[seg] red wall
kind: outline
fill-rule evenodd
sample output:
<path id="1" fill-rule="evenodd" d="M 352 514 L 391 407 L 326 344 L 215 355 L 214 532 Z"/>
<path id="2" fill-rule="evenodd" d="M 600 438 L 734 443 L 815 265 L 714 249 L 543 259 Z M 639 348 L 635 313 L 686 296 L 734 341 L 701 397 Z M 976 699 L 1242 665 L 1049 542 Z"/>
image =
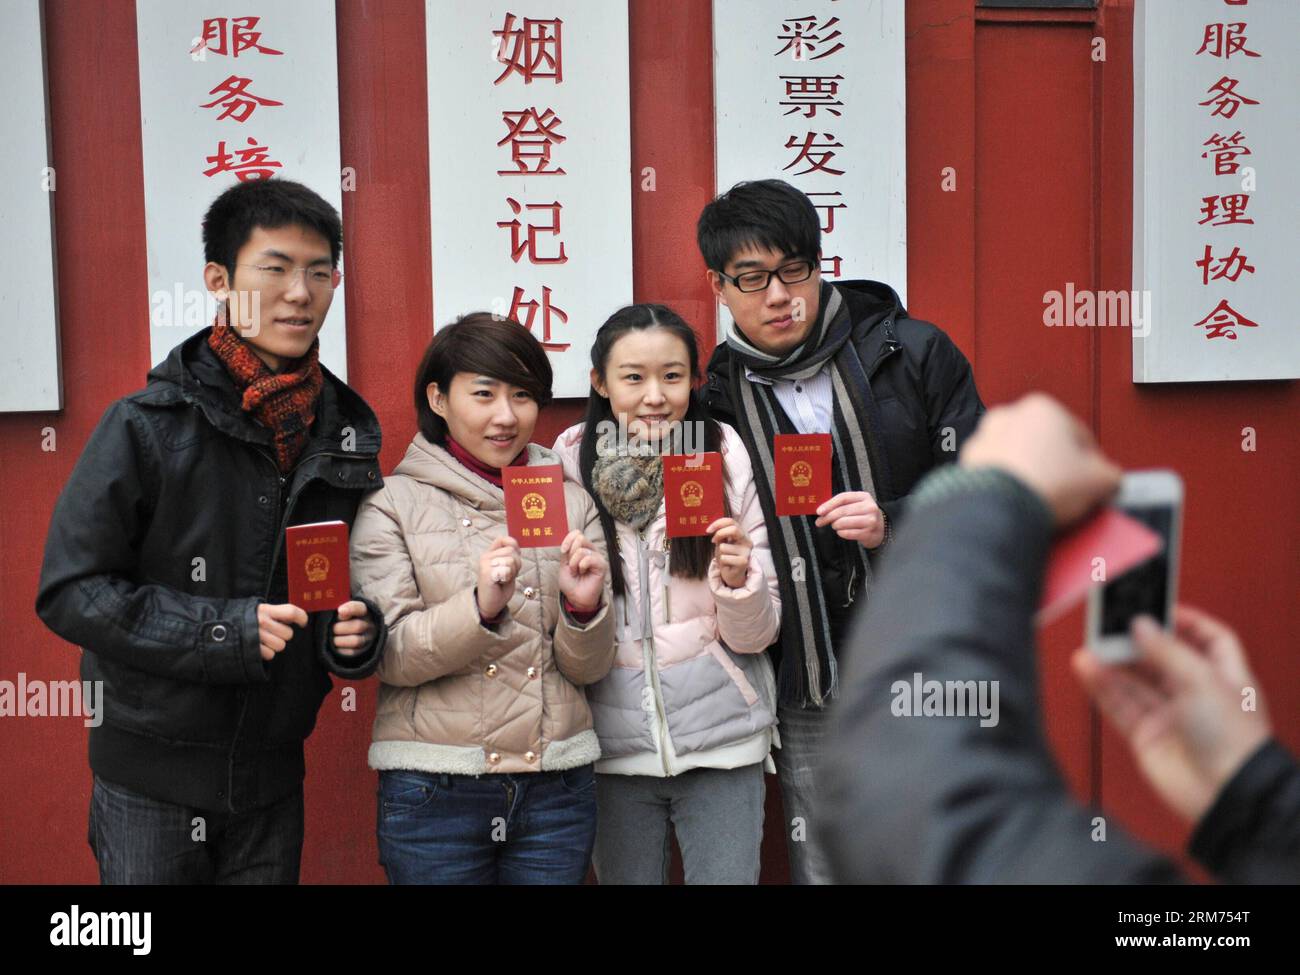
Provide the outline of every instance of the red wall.
<path id="1" fill-rule="evenodd" d="M 909 290 L 912 313 L 942 323 L 971 357 L 986 402 L 1002 402 L 1034 387 L 1049 390 L 1090 421 L 1106 449 L 1127 466 L 1176 466 L 1188 483 L 1183 590 L 1187 599 L 1235 621 L 1250 652 L 1284 742 L 1300 748 L 1300 667 L 1289 650 L 1297 626 L 1296 511 L 1300 448 L 1292 430 L 1300 396 L 1293 382 L 1137 387 L 1130 382 L 1129 334 L 1121 329 L 1047 329 L 1041 325 L 1042 293 L 1072 280 L 1079 288 L 1117 289 L 1129 287 L 1131 178 L 1131 0 L 1108 1 L 1100 13 L 975 12 L 973 0 L 909 0 L 907 7 Z M 140 385 L 150 364 L 134 4 L 127 0 L 46 0 L 66 410 L 56 414 L 0 415 L 0 653 L 0 678 L 75 679 L 77 653 L 44 629 L 32 611 L 44 536 L 55 497 L 106 404 Z M 430 268 L 423 9 L 421 0 L 338 0 L 342 161 L 357 172 L 356 190 L 344 199 L 350 379 L 375 408 L 385 431 L 384 469 L 392 469 L 414 430 L 408 383 L 431 329 L 433 287 Z M 711 16 L 708 0 L 631 0 L 634 298 L 670 303 L 698 326 L 705 349 L 712 345 L 713 308 L 694 246 L 694 220 L 713 190 Z M 75 719 L 7 721 L 0 736 L 0 882 L 89 882 L 97 876 L 85 839 L 89 782 L 84 731 Z M 358 711 L 344 712 L 336 689 L 308 746 L 307 831 L 302 878 L 309 882 L 376 882 L 373 775 L 364 765 L 376 684 L 357 684 Z M 1049 732 L 1072 783 L 1082 795 L 1099 794 L 1115 817 L 1166 849 L 1175 850 L 1186 833 L 1145 790 L 1116 738 L 1096 732 L 1095 719 L 1066 669 L 1065 656 L 1078 642 L 1082 619 L 1077 613 L 1047 630 L 1041 651 Z M 787 879 L 780 802 L 771 781 L 763 880 Z M 546 410 L 536 438 L 544 443 L 579 416 L 580 402 L 564 401 Z M 1257 430 L 1258 452 L 1240 451 L 1242 427 Z M 1093 35 L 1107 39 L 1107 61 L 1089 59 Z M 939 188 L 945 166 L 957 170 L 957 192 Z M 56 430 L 57 451 L 40 450 L 44 427 Z M 639 189 L 645 166 L 655 167 L 655 191 Z"/>

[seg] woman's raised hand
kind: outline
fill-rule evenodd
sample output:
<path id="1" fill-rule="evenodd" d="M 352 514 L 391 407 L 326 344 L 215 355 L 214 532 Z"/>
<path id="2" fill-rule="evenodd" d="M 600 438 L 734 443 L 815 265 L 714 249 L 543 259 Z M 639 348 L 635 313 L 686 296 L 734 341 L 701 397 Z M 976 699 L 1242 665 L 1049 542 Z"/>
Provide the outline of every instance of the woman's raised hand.
<path id="1" fill-rule="evenodd" d="M 743 587 L 747 578 L 752 542 L 743 529 L 734 519 L 724 517 L 710 524 L 707 529 L 715 548 L 714 558 L 718 564 L 722 580 L 730 588 L 735 589 Z"/>
<path id="2" fill-rule="evenodd" d="M 500 614 L 514 593 L 516 576 L 522 567 L 522 559 L 517 541 L 508 535 L 494 540 L 480 558 L 476 594 L 480 614 L 485 619 L 491 619 Z"/>
<path id="3" fill-rule="evenodd" d="M 564 557 L 559 570 L 559 584 L 562 594 L 567 597 L 572 608 L 580 612 L 590 612 L 599 608 L 604 583 L 608 570 L 607 562 L 578 529 L 573 529 L 566 536 L 561 544 L 561 551 Z"/>

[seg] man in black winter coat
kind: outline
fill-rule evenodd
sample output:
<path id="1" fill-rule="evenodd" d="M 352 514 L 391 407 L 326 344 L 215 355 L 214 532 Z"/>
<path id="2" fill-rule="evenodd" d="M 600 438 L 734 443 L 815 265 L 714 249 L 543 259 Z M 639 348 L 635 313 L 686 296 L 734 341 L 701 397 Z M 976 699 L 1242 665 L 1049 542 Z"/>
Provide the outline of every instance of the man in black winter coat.
<path id="1" fill-rule="evenodd" d="M 181 343 L 149 373 L 147 386 L 111 405 L 91 435 L 57 503 L 48 535 L 36 609 L 51 630 L 82 648 L 81 679 L 103 682 L 103 721 L 89 733 L 93 777 L 89 838 L 104 883 L 296 883 L 303 831 L 303 747 L 334 674 L 355 680 L 375 671 L 386 635 L 382 616 L 370 602 L 354 597 L 332 612 L 307 613 L 289 597 L 285 527 L 334 520 L 350 524 L 363 494 L 379 485 L 380 426 L 363 399 L 319 364 L 317 337 L 333 298 L 342 239 L 339 215 L 327 201 L 300 184 L 276 179 L 239 183 L 218 197 L 204 218 L 205 285 L 223 304 L 216 323 Z"/>
<path id="2" fill-rule="evenodd" d="M 875 557 L 902 517 L 906 495 L 927 471 L 952 459 L 983 413 L 969 363 L 947 335 L 935 325 L 909 317 L 892 288 L 875 281 L 823 281 L 820 272 L 820 220 L 809 198 L 786 182 L 769 180 L 739 184 L 710 203 L 701 214 L 696 232 L 711 286 L 735 321 L 724 343 L 718 345 L 709 364 L 704 398 L 713 415 L 735 427 L 750 453 L 775 564 L 781 567 L 782 630 L 770 651 L 777 669 L 780 746 L 776 757 L 787 821 L 792 878 L 795 883 L 828 883 L 829 866 L 821 838 L 811 824 L 815 793 L 811 770 L 821 758 L 828 709 L 836 695 L 842 641 L 854 611 L 870 599 Z M 777 517 L 774 504 L 773 436 L 791 433 L 830 433 L 833 439 L 832 494 L 813 516 Z"/>
<path id="3" fill-rule="evenodd" d="M 822 815 L 839 882 L 928 883 L 1156 883 L 1182 880 L 1176 866 L 1115 828 L 1099 833 L 1098 813 L 1074 802 L 1052 758 L 1042 727 L 1036 672 L 1034 619 L 1053 533 L 1077 521 L 1116 490 L 1121 472 L 1102 456 L 1087 429 L 1047 396 L 1036 395 L 991 412 L 954 465 L 928 476 L 912 497 L 915 512 L 887 557 L 878 598 L 856 623 L 849 641 L 870 646 L 872 652 L 852 655 L 822 777 Z M 1138 766 L 1157 793 L 1194 827 L 1189 852 L 1221 881 L 1257 883 L 1300 883 L 1300 766 L 1272 736 L 1264 706 L 1242 706 L 1259 691 L 1234 633 L 1205 613 L 1179 606 L 1171 633 L 1140 617 L 1132 633 L 1142 658 L 1135 665 L 1102 663 L 1085 648 L 1072 658 L 1076 672 L 1133 751 Z M 991 720 L 960 706 L 957 714 L 917 713 L 906 690 L 920 682 L 932 687 L 997 687 Z"/>

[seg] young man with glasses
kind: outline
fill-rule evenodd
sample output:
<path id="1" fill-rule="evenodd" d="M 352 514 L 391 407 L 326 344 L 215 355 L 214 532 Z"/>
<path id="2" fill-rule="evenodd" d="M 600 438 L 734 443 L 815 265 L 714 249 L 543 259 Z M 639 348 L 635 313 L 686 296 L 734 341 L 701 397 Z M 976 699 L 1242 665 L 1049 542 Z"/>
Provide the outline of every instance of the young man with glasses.
<path id="1" fill-rule="evenodd" d="M 870 598 L 875 556 L 888 539 L 912 487 L 929 469 L 952 460 L 984 411 L 967 360 L 940 328 L 908 316 L 892 287 L 876 281 L 823 281 L 820 272 L 820 220 L 809 198 L 782 180 L 739 183 L 707 205 L 698 220 L 697 237 L 712 289 L 733 318 L 733 326 L 710 360 L 705 398 L 713 414 L 738 429 L 752 458 L 775 564 L 781 567 L 782 633 L 770 651 L 777 668 L 780 747 L 776 756 L 788 829 L 792 879 L 797 883 L 826 883 L 830 878 L 825 848 L 812 826 L 813 772 L 821 757 L 829 707 L 839 687 L 837 655 L 852 612 Z M 783 433 L 831 433 L 834 495 L 812 516 L 776 517 L 773 495 L 773 436 Z"/>
<path id="2" fill-rule="evenodd" d="M 89 837 L 103 883 L 297 883 L 303 834 L 303 747 L 334 674 L 355 680 L 377 667 L 387 630 L 375 605 L 354 596 L 333 612 L 306 613 L 288 593 L 286 526 L 338 520 L 350 525 L 362 496 L 379 485 L 380 426 L 364 399 L 319 364 L 317 337 L 334 298 L 342 240 L 340 217 L 329 203 L 302 184 L 273 179 L 238 183 L 215 199 L 204 219 L 205 285 L 221 303 L 216 322 L 178 345 L 149 375 L 147 387 L 111 404 L 89 439 L 52 514 L 36 608 L 51 630 L 82 648 L 81 679 L 103 681 L 103 721 L 89 732 L 93 777 Z"/>

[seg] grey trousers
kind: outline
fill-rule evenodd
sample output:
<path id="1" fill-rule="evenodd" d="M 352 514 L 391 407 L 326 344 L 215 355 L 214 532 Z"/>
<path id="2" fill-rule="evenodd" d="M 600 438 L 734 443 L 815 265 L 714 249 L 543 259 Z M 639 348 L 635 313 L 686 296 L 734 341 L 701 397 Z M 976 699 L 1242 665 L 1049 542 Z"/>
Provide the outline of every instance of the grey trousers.
<path id="1" fill-rule="evenodd" d="M 609 774 L 597 774 L 597 830 L 593 862 L 599 884 L 667 884 L 670 860 L 669 829 L 670 822 L 680 847 L 686 884 L 756 884 L 759 878 L 765 790 L 762 762 L 734 769 L 694 769 L 668 778 Z"/>
<path id="2" fill-rule="evenodd" d="M 829 711 L 778 707 L 778 719 L 782 747 L 774 751 L 786 821 L 783 827 L 787 841 L 792 884 L 801 885 L 831 884 L 830 863 L 824 842 L 818 834 L 813 820 L 816 803 L 814 773 L 822 758 L 829 719 Z"/>

